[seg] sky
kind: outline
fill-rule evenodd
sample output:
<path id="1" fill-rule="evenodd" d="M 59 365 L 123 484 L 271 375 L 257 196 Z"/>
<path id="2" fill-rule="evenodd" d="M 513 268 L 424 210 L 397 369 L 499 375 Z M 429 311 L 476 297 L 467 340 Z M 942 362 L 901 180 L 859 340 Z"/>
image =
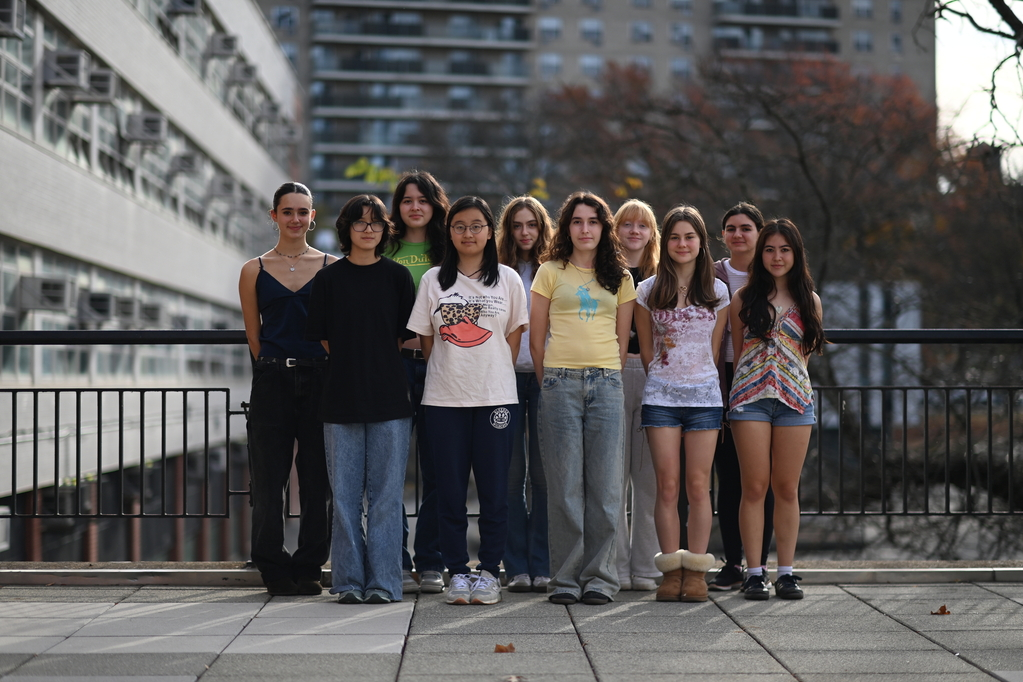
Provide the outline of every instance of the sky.
<path id="1" fill-rule="evenodd" d="M 1006 120 L 996 119 L 993 125 L 990 121 L 989 95 L 984 90 L 989 88 L 992 70 L 1002 58 L 1011 53 L 1012 45 L 1007 40 L 982 34 L 962 20 L 948 21 L 942 20 L 936 24 L 937 38 L 936 64 L 937 74 L 937 95 L 940 124 L 950 126 L 960 138 L 971 139 L 975 136 L 983 140 L 999 139 L 1011 142 L 1015 137 Z M 1023 135 L 1023 91 L 1020 68 L 1014 62 L 1004 66 L 996 83 L 999 105 L 1006 117 Z M 983 0 L 961 0 L 962 6 L 976 12 L 976 16 L 982 17 L 984 25 L 994 26 L 997 15 Z M 1023 173 L 1023 150 L 1016 150 L 1007 159 L 1008 171 L 1017 177 Z"/>

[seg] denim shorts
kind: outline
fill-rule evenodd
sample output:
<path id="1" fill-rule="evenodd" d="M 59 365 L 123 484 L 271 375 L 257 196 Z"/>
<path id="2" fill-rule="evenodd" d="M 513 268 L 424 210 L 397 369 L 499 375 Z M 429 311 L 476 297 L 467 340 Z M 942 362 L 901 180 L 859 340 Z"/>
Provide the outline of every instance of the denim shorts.
<path id="1" fill-rule="evenodd" d="M 643 404 L 641 412 L 641 427 L 668 427 L 681 428 L 685 431 L 716 430 L 721 428 L 723 407 L 674 407 Z"/>
<path id="2" fill-rule="evenodd" d="M 733 421 L 759 421 L 768 422 L 775 426 L 802 426 L 815 424 L 816 420 L 813 402 L 809 404 L 806 411 L 802 414 L 775 398 L 765 398 L 738 407 L 728 412 L 728 420 Z"/>

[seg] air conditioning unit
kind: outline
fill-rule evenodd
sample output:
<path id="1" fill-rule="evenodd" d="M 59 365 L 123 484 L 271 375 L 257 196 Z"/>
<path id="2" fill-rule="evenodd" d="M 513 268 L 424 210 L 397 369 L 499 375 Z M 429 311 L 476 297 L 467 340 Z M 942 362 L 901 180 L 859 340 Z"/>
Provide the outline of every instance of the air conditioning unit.
<path id="1" fill-rule="evenodd" d="M 84 50 L 46 50 L 44 58 L 44 83 L 45 87 L 85 90 L 89 89 L 90 57 Z"/>
<path id="2" fill-rule="evenodd" d="M 139 303 L 134 297 L 119 297 L 115 297 L 115 304 L 114 309 L 116 317 L 119 321 L 129 323 L 135 322 L 138 315 Z"/>
<path id="3" fill-rule="evenodd" d="M 108 69 L 93 69 L 89 75 L 89 85 L 88 90 L 77 92 L 72 96 L 76 102 L 91 103 L 113 104 L 117 90 L 118 80 L 116 73 Z"/>
<path id="4" fill-rule="evenodd" d="M 25 35 L 24 31 L 26 12 L 26 0 L 0 0 L 0 37 L 8 37 L 12 38 L 23 39 Z"/>
<path id="5" fill-rule="evenodd" d="M 228 78 L 228 83 L 235 84 L 251 84 L 257 82 L 257 77 L 258 69 L 256 65 L 248 64 L 241 62 L 237 62 L 232 65 L 230 74 Z"/>
<path id="6" fill-rule="evenodd" d="M 209 190 L 209 197 L 234 197 L 236 190 L 236 182 L 232 177 L 224 175 L 217 175 L 212 179 Z"/>
<path id="7" fill-rule="evenodd" d="M 77 285 L 72 279 L 59 277 L 30 277 L 24 276 L 20 278 L 18 290 L 20 310 L 31 310 L 70 311 L 75 310 L 77 304 Z"/>
<path id="8" fill-rule="evenodd" d="M 150 303 L 148 304 L 142 304 L 139 308 L 139 323 L 145 327 L 158 328 L 162 327 L 162 306 L 157 303 Z"/>
<path id="9" fill-rule="evenodd" d="M 195 175 L 201 172 L 203 159 L 201 155 L 197 152 L 185 152 L 173 156 L 170 162 L 170 168 L 171 174 L 176 174 Z"/>
<path id="10" fill-rule="evenodd" d="M 237 56 L 239 48 L 239 38 L 235 35 L 220 33 L 216 33 L 211 35 L 206 48 L 206 55 L 210 57 L 224 58 Z"/>
<path id="11" fill-rule="evenodd" d="M 131 114 L 127 116 L 126 127 L 124 134 L 125 139 L 132 142 L 151 143 L 160 143 L 166 140 L 168 133 L 168 123 L 166 117 L 156 112 L 142 112 L 144 113 Z"/>
<path id="12" fill-rule="evenodd" d="M 192 15 L 201 14 L 202 4 L 201 0 L 169 0 L 164 10 L 167 15 L 180 15 L 178 14 Z"/>
<path id="13" fill-rule="evenodd" d="M 114 295 L 109 293 L 81 291 L 78 301 L 78 317 L 81 322 L 100 322 L 112 319 L 114 314 Z"/>

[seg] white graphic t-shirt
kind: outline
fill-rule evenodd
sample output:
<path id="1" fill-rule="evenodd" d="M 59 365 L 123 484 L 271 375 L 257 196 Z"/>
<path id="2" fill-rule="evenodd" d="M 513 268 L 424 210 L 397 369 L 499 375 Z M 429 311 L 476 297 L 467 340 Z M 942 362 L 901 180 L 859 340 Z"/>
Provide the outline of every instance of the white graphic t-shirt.
<path id="1" fill-rule="evenodd" d="M 514 361 L 505 336 L 528 323 L 527 301 L 521 279 L 516 271 L 504 265 L 499 265 L 500 280 L 493 288 L 459 273 L 454 284 L 444 292 L 438 281 L 440 267 L 435 267 L 426 272 L 421 280 L 415 305 L 407 325 L 408 329 L 419 334 L 433 336 L 433 346 L 427 366 L 427 374 L 422 404 L 447 407 L 474 407 L 518 403 Z"/>
<path id="2" fill-rule="evenodd" d="M 653 343 L 653 357 L 649 367 L 643 397 L 643 404 L 672 407 L 716 407 L 723 406 L 717 368 L 713 358 L 712 337 L 719 311 L 729 305 L 728 291 L 724 283 L 715 278 L 715 295 L 720 299 L 715 311 L 702 306 L 690 306 L 665 310 L 649 308 L 648 299 L 657 277 L 651 277 L 641 283 L 637 291 L 637 303 L 650 311 L 652 321 Z"/>

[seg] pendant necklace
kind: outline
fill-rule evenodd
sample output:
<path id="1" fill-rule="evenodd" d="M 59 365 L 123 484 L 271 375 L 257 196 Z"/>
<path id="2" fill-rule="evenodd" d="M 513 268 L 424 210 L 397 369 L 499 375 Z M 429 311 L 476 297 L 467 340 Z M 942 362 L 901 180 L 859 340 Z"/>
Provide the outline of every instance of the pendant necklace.
<path id="1" fill-rule="evenodd" d="M 293 255 L 288 255 L 281 253 L 275 246 L 273 250 L 280 256 L 289 259 L 294 259 L 299 258 L 309 251 L 310 246 L 307 246 L 305 250 L 299 254 Z M 290 271 L 294 272 L 296 268 L 294 263 L 289 266 Z"/>
<path id="2" fill-rule="evenodd" d="M 462 272 L 460 268 L 458 268 L 458 272 L 464 276 L 471 279 L 482 271 L 482 267 L 470 274 L 465 274 L 467 273 Z"/>
<path id="3" fill-rule="evenodd" d="M 583 281 L 583 274 L 581 268 L 570 261 L 569 262 L 575 269 L 578 276 L 581 282 Z M 590 279 L 582 283 L 581 288 L 582 288 L 589 292 L 590 290 L 588 285 L 594 281 L 594 277 L 595 276 L 591 275 Z"/>

